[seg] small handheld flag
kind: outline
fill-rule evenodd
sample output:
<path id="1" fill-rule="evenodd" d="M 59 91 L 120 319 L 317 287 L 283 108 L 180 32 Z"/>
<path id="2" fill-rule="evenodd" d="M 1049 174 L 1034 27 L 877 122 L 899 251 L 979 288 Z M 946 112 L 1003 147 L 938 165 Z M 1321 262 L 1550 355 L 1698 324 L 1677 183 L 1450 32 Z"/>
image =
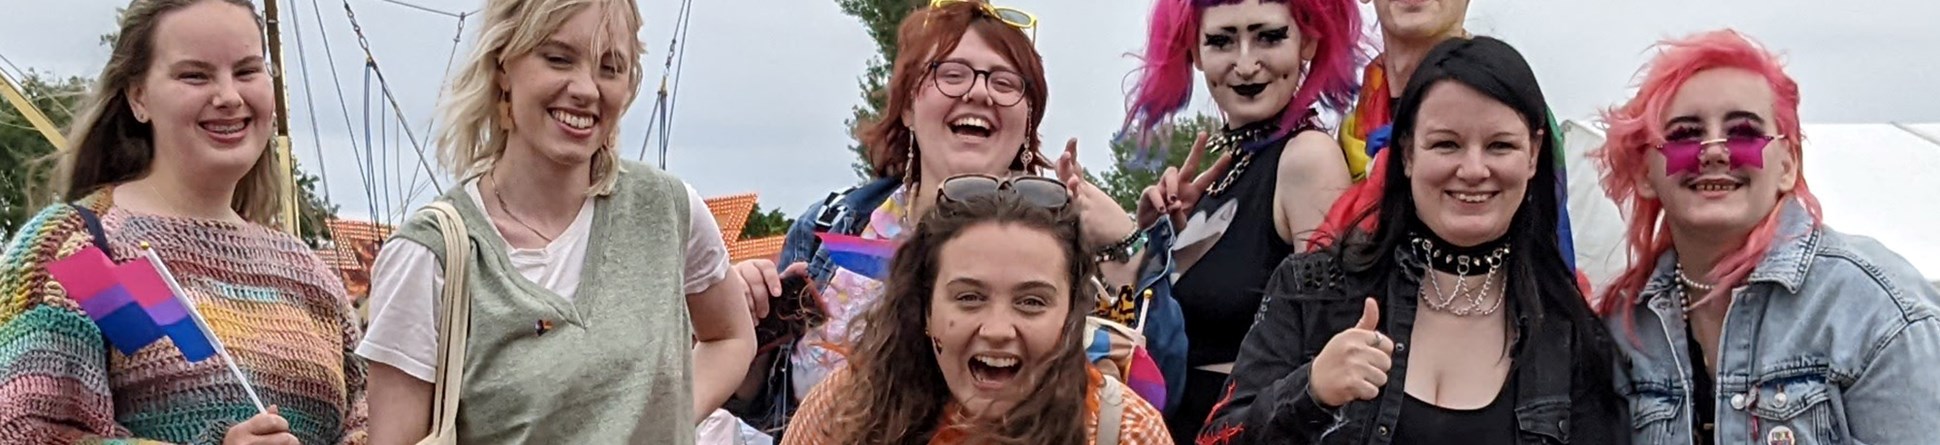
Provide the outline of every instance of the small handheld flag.
<path id="1" fill-rule="evenodd" d="M 836 265 L 855 273 L 880 281 L 887 277 L 888 261 L 895 251 L 895 243 L 888 240 L 863 238 L 854 236 L 826 233 L 819 233 L 815 235 L 822 240 L 823 247 L 828 251 L 830 261 Z"/>
<path id="2" fill-rule="evenodd" d="M 206 335 L 198 328 L 195 313 L 188 302 L 178 297 L 180 295 L 158 269 L 161 265 L 158 259 L 152 257 L 152 250 L 143 249 L 145 257 L 116 267 L 116 278 L 134 294 L 136 300 L 162 330 L 165 336 L 171 339 L 189 362 L 200 362 L 215 354 L 212 336 Z"/>
<path id="3" fill-rule="evenodd" d="M 190 301 L 166 266 L 145 241 L 140 247 L 146 262 L 153 266 L 152 271 L 157 272 L 176 303 L 187 308 L 188 320 L 192 321 L 192 325 L 177 323 L 179 327 L 170 329 L 170 337 L 177 340 L 177 345 L 191 362 L 207 359 L 209 350 L 221 356 L 227 366 L 243 387 L 258 411 L 264 413 L 268 412 L 263 403 L 233 359 Z M 184 337 L 190 342 L 190 347 L 183 347 L 181 342 Z M 186 330 L 192 326 L 194 331 Z"/>
<path id="4" fill-rule="evenodd" d="M 130 290 L 116 279 L 112 263 L 106 255 L 92 244 L 79 252 L 49 264 L 47 270 L 81 308 L 98 326 L 109 343 L 125 355 L 131 355 L 140 349 L 158 340 L 163 334 L 161 329 L 146 311 L 139 305 Z"/>
<path id="5" fill-rule="evenodd" d="M 97 245 L 89 245 L 72 255 L 48 264 L 47 270 L 98 327 L 107 341 L 124 355 L 131 355 L 164 337 L 170 338 L 187 360 L 193 363 L 220 355 L 260 412 L 266 412 L 264 405 L 245 377 L 200 316 L 153 249 L 142 243 L 142 257 L 117 266 Z"/>

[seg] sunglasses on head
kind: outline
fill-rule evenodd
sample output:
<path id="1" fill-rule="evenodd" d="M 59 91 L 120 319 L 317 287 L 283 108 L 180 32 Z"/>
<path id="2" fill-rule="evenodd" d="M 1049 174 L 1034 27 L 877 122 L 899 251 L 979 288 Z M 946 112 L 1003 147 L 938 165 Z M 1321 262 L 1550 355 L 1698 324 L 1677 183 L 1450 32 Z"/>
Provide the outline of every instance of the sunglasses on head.
<path id="1" fill-rule="evenodd" d="M 1677 174 L 1682 172 L 1695 173 L 1701 171 L 1703 150 L 1707 147 L 1716 144 L 1724 146 L 1728 150 L 1730 167 L 1734 169 L 1746 167 L 1763 168 L 1763 149 L 1773 141 L 1783 139 L 1784 135 L 1761 135 L 1759 136 L 1733 136 L 1717 139 L 1668 141 L 1662 144 L 1658 148 L 1666 158 L 1666 174 Z"/>
<path id="2" fill-rule="evenodd" d="M 987 15 L 1019 30 L 1029 30 L 1033 41 L 1035 41 L 1035 32 L 1038 22 L 1037 17 L 1033 14 L 1016 8 L 995 6 L 983 1 L 973 0 L 931 0 L 929 8 L 938 8 L 957 3 L 973 3 Z M 927 27 L 928 22 L 926 17 L 924 26 Z"/>
<path id="3" fill-rule="evenodd" d="M 1014 194 L 1032 205 L 1051 210 L 1063 210 L 1071 200 L 1064 183 L 1054 179 L 1036 176 L 1021 176 L 1006 179 L 988 175 L 975 174 L 952 176 L 942 182 L 939 189 L 939 199 L 946 203 L 959 204 L 970 200 L 1007 193 Z"/>

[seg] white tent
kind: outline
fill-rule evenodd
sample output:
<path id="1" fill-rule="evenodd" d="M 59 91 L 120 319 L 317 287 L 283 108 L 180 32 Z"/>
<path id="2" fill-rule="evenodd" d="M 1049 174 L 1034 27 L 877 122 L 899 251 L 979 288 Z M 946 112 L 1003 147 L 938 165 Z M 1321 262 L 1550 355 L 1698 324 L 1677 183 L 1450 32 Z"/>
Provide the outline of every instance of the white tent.
<path id="1" fill-rule="evenodd" d="M 1872 237 L 1908 260 L 1935 285 L 1940 287 L 1940 124 L 1888 124 L 1806 124 L 1803 131 L 1806 142 L 1803 165 L 1805 176 L 1822 205 L 1827 225 L 1846 233 Z M 1578 263 L 1598 290 L 1619 273 L 1628 261 L 1623 242 L 1623 218 L 1617 206 L 1605 196 L 1598 182 L 1601 172 L 1585 154 L 1603 144 L 1604 132 L 1593 123 L 1571 120 L 1563 124 L 1570 196 L 1569 203 Z"/>

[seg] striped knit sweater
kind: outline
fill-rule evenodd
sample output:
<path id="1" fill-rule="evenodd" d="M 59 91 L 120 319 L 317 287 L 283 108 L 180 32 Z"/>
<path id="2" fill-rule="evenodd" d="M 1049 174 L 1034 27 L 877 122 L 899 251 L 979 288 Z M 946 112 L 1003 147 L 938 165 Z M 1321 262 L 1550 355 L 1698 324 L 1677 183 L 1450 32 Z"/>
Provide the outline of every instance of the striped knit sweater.
<path id="1" fill-rule="evenodd" d="M 41 211 L 18 232 L 0 256 L 0 443 L 220 443 L 228 428 L 256 414 L 253 404 L 219 357 L 192 364 L 165 338 L 127 356 L 109 346 L 98 328 L 48 275 L 44 266 L 93 242 L 79 215 L 69 207 L 60 204 Z M 342 284 L 299 239 L 262 227 L 138 214 L 112 206 L 107 190 L 81 201 L 100 216 L 117 263 L 132 259 L 140 242 L 153 246 L 266 404 L 278 405 L 293 434 L 304 444 L 355 444 L 365 442 L 365 362 L 351 352 L 361 334 L 345 299 Z"/>

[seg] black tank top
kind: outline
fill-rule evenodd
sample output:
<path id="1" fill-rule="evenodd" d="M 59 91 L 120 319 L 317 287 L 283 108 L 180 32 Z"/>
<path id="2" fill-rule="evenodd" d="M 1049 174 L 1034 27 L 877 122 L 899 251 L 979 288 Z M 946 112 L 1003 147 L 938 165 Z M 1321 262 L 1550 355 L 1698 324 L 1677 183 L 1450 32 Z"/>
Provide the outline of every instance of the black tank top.
<path id="1" fill-rule="evenodd" d="M 1189 219 L 1187 233 L 1224 226 L 1224 231 L 1205 254 L 1174 282 L 1174 294 L 1182 309 L 1188 341 L 1188 367 L 1234 362 L 1242 342 L 1260 305 L 1263 291 L 1273 269 L 1293 250 L 1280 236 L 1274 224 L 1274 198 L 1278 168 L 1286 143 L 1299 133 L 1318 130 L 1311 113 L 1298 128 L 1277 140 L 1262 143 L 1243 170 L 1221 193 L 1202 197 Z"/>
<path id="2" fill-rule="evenodd" d="M 1518 428 L 1512 395 L 1515 389 L 1514 372 L 1499 390 L 1497 397 L 1486 406 L 1476 409 L 1462 410 L 1439 407 L 1418 399 L 1411 395 L 1406 395 L 1395 430 L 1393 445 L 1460 443 L 1477 444 L 1516 444 Z"/>

